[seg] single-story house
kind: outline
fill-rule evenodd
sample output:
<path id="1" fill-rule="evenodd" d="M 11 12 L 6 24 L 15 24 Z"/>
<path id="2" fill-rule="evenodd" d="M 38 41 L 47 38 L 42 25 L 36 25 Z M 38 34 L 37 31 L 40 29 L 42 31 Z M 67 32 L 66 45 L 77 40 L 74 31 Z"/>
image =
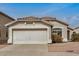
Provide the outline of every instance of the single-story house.
<path id="1" fill-rule="evenodd" d="M 52 40 L 51 34 L 56 33 L 59 35 L 61 35 L 63 39 L 63 42 L 68 42 L 70 38 L 71 37 L 67 36 L 72 34 L 68 34 L 73 30 L 70 28 L 69 28 L 67 23 L 60 21 L 55 18 L 49 17 L 44 17 L 40 18 L 34 17 L 26 17 L 22 18 L 18 18 L 17 21 L 13 21 L 5 25 L 6 26 L 8 27 L 8 34 L 9 32 L 8 39 L 8 43 L 19 44 L 43 44 L 47 43 L 45 44 L 52 43 L 52 42 L 51 38 Z M 69 33 L 68 31 L 69 29 Z"/>

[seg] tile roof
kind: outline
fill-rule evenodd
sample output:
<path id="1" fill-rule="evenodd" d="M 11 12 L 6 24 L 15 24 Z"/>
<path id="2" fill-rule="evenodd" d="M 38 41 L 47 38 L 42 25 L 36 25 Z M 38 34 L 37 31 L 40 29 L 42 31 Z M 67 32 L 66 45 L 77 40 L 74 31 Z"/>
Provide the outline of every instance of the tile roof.
<path id="1" fill-rule="evenodd" d="M 58 19 L 51 17 L 42 17 L 40 18 L 32 16 L 27 17 L 19 18 L 16 20 L 25 20 L 30 21 L 41 20 L 52 21 L 56 21 L 63 24 L 68 26 L 68 24 L 66 22 L 58 20 Z"/>
<path id="2" fill-rule="evenodd" d="M 6 14 L 0 11 L 0 15 L 1 14 L 11 19 L 12 20 L 16 20 Z"/>
<path id="3" fill-rule="evenodd" d="M 65 22 L 52 17 L 43 17 L 40 19 L 48 21 L 56 21 L 63 24 L 68 26 L 69 25 Z"/>
<path id="4" fill-rule="evenodd" d="M 68 24 L 67 23 L 56 19 L 57 18 L 49 17 L 43 17 L 39 18 L 34 16 L 30 16 L 26 17 L 19 18 L 16 20 L 23 21 L 38 21 L 43 20 L 41 21 L 56 21 L 63 24 L 68 26 Z M 47 22 L 47 23 L 48 23 L 49 22 Z"/>

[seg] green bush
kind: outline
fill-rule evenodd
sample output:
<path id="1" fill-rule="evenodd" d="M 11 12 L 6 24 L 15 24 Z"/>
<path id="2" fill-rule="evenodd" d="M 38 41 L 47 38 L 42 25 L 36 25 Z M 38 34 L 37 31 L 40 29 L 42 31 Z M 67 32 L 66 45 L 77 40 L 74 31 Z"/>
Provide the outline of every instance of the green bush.
<path id="1" fill-rule="evenodd" d="M 52 34 L 52 43 L 61 43 L 63 39 L 62 38 L 61 36 L 56 34 Z"/>
<path id="2" fill-rule="evenodd" d="M 71 37 L 71 41 L 74 42 L 79 42 L 79 33 L 76 33 L 74 31 Z"/>

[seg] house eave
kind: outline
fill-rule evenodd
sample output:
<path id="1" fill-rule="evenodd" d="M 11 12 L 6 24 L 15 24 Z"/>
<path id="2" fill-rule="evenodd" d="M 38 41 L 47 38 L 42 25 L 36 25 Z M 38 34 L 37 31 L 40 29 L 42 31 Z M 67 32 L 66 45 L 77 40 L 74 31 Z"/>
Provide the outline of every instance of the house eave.
<path id="1" fill-rule="evenodd" d="M 7 27 L 17 22 L 32 22 L 30 21 L 35 22 L 41 22 L 47 25 L 52 26 L 54 26 L 46 21 L 34 20 L 36 21 L 30 20 L 32 21 L 24 20 L 15 20 L 17 21 L 13 21 L 5 25 Z"/>

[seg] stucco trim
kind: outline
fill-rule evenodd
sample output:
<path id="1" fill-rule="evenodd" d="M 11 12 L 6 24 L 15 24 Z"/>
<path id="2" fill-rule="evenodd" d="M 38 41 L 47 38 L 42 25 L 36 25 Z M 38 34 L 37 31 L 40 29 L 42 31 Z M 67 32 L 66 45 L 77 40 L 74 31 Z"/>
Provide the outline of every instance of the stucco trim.
<path id="1" fill-rule="evenodd" d="M 25 29 L 27 28 L 23 29 L 24 28 L 20 29 L 16 28 L 17 29 L 12 29 L 12 31 L 19 31 L 17 30 L 22 31 L 26 31 L 27 30 L 28 31 L 33 30 L 34 31 L 39 30 L 39 31 L 43 30 L 47 30 L 47 28 L 29 28 Z"/>
<path id="2" fill-rule="evenodd" d="M 13 21 L 5 25 L 7 27 L 12 25 L 16 23 L 17 22 L 40 22 L 45 24 L 46 25 L 52 26 L 52 24 L 51 24 L 46 21 L 40 21 L 36 20 L 38 21 L 33 21 L 21 20 L 16 20 L 18 21 Z"/>

